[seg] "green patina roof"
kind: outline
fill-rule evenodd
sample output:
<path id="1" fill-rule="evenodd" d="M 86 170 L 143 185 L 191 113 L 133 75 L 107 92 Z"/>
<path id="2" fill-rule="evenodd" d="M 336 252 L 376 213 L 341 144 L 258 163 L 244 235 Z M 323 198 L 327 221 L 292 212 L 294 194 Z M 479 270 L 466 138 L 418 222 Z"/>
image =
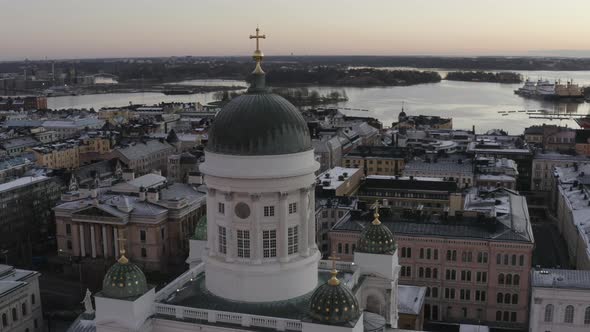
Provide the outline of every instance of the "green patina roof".
<path id="1" fill-rule="evenodd" d="M 194 234 L 192 238 L 194 240 L 201 240 L 206 241 L 207 239 L 207 219 L 206 214 L 199 219 L 195 228 Z"/>
<path id="2" fill-rule="evenodd" d="M 123 256 L 119 261 L 114 264 L 107 272 L 103 280 L 102 294 L 106 297 L 121 299 L 137 297 L 146 293 L 148 289 L 146 278 L 144 274 L 138 266 L 127 261 Z"/>
<path id="3" fill-rule="evenodd" d="M 335 276 L 337 272 L 334 270 L 332 279 L 322 285 L 315 290 L 311 297 L 309 305 L 309 315 L 313 320 L 323 324 L 336 325 L 346 324 L 359 318 L 360 312 L 358 302 L 356 298 L 348 287 L 341 283 Z"/>
<path id="4" fill-rule="evenodd" d="M 357 252 L 376 254 L 393 254 L 396 249 L 396 245 L 393 234 L 389 229 L 378 220 L 379 215 L 377 213 L 374 221 L 365 227 L 361 233 L 356 249 Z"/>
<path id="5" fill-rule="evenodd" d="M 273 155 L 297 153 L 312 149 L 310 134 L 305 120 L 297 108 L 285 99 L 277 95 L 264 92 L 255 92 L 243 95 L 234 99 L 225 106 L 215 118 L 210 130 L 206 151 L 223 154 L 238 155 Z"/>

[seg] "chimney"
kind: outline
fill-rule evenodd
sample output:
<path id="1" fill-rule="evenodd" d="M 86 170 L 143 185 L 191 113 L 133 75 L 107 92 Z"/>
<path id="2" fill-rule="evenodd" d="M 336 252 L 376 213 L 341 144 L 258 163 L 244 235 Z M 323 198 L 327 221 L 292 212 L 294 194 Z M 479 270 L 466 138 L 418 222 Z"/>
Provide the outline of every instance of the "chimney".
<path id="1" fill-rule="evenodd" d="M 140 187 L 139 192 L 139 200 L 141 201 L 145 201 L 146 199 L 146 191 L 145 187 L 141 186 L 143 187 Z"/>
<path id="2" fill-rule="evenodd" d="M 125 169 L 122 174 L 123 180 L 127 182 L 135 179 L 134 171 L 131 169 Z"/>
<path id="3" fill-rule="evenodd" d="M 154 188 L 150 188 L 147 192 L 147 201 L 153 203 L 155 203 L 159 201 L 159 192 L 158 190 Z"/>

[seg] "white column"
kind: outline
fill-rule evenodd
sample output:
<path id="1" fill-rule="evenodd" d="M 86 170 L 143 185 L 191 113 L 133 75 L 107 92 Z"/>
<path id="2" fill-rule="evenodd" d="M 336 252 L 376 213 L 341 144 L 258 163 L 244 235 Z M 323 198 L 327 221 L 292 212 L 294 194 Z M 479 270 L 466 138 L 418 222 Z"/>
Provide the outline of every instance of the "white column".
<path id="1" fill-rule="evenodd" d="M 226 230 L 226 241 L 227 245 L 226 262 L 233 262 L 237 255 L 236 232 L 235 227 L 233 221 L 234 202 L 233 197 L 233 193 L 230 192 L 225 194 L 225 219 L 228 226 Z"/>
<path id="2" fill-rule="evenodd" d="M 300 192 L 300 199 L 301 205 L 299 213 L 300 215 L 300 231 L 299 238 L 299 250 L 301 255 L 305 256 L 309 256 L 309 248 L 310 246 L 308 242 L 309 214 L 309 188 L 303 188 Z"/>
<path id="3" fill-rule="evenodd" d="M 317 248 L 316 239 L 316 227 L 315 208 L 310 208 L 308 212 L 308 238 L 309 248 L 314 249 L 312 248 Z M 312 185 L 312 188 L 310 194 L 311 197 L 310 200 L 312 204 L 312 207 L 315 205 L 315 189 Z"/>
<path id="4" fill-rule="evenodd" d="M 102 225 L 102 232 L 103 250 L 103 256 L 105 259 L 108 255 L 108 248 L 107 244 L 106 227 L 105 225 Z"/>
<path id="5" fill-rule="evenodd" d="M 207 197 L 206 211 L 207 219 L 207 243 L 208 255 L 214 255 L 218 249 L 215 246 L 215 241 L 217 232 L 216 225 L 217 202 L 215 198 L 216 190 L 209 187 Z"/>
<path id="6" fill-rule="evenodd" d="M 278 246 L 279 260 L 282 262 L 288 262 L 288 233 L 287 216 L 288 211 L 287 207 L 288 201 L 288 193 L 282 191 L 279 195 L 279 225 L 277 243 L 278 241 Z"/>
<path id="7" fill-rule="evenodd" d="M 80 256 L 84 257 L 86 255 L 85 248 L 84 234 L 83 225 L 81 222 L 79 225 L 80 249 Z"/>
<path id="8" fill-rule="evenodd" d="M 91 244 L 91 252 L 92 258 L 96 258 L 96 241 L 95 236 L 94 225 L 90 225 Z"/>
<path id="9" fill-rule="evenodd" d="M 251 251 L 250 249 L 251 258 L 254 264 L 261 264 L 262 260 L 260 228 L 260 221 L 259 219 L 261 214 L 260 212 L 261 208 L 260 203 L 260 194 L 254 194 L 250 196 L 252 201 L 251 222 L 252 226 L 251 228 L 250 237 Z"/>
<path id="10" fill-rule="evenodd" d="M 113 227 L 113 241 L 115 250 L 114 257 L 117 258 L 118 258 L 119 254 L 118 239 L 118 231 L 116 227 Z"/>

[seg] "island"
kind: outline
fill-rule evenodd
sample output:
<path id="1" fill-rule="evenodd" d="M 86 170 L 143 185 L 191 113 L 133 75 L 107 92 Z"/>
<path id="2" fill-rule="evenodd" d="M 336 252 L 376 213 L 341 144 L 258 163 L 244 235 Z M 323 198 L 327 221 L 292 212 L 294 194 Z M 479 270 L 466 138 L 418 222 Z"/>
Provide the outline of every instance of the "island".
<path id="1" fill-rule="evenodd" d="M 501 83 L 508 83 L 513 84 L 522 82 L 522 75 L 514 72 L 501 72 L 493 73 L 495 72 L 473 71 L 455 71 L 451 72 L 448 72 L 445 79 L 451 81 L 459 81 L 478 82 Z"/>

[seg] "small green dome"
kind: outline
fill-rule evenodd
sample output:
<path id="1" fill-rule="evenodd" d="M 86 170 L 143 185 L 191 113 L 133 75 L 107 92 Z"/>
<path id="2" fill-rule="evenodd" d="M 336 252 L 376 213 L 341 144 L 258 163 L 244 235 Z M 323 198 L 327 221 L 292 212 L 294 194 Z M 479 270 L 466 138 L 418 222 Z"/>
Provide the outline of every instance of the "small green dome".
<path id="1" fill-rule="evenodd" d="M 332 269 L 332 278 L 322 285 L 317 288 L 312 295 L 310 300 L 309 315 L 313 320 L 323 324 L 337 325 L 356 320 L 360 317 L 360 311 L 358 301 L 349 288 L 341 283 L 336 277 L 337 271 Z"/>
<path id="2" fill-rule="evenodd" d="M 136 265 L 129 262 L 125 256 L 122 256 L 107 272 L 103 280 L 102 292 L 106 297 L 120 299 L 136 297 L 140 296 L 146 293 L 148 289 L 146 278 L 141 269 Z"/>
<path id="3" fill-rule="evenodd" d="M 372 223 L 366 226 L 361 233 L 357 246 L 356 251 L 363 253 L 378 254 L 393 254 L 396 249 L 396 245 L 393 234 L 388 228 L 379 221 L 379 214 L 375 212 L 375 218 Z"/>

